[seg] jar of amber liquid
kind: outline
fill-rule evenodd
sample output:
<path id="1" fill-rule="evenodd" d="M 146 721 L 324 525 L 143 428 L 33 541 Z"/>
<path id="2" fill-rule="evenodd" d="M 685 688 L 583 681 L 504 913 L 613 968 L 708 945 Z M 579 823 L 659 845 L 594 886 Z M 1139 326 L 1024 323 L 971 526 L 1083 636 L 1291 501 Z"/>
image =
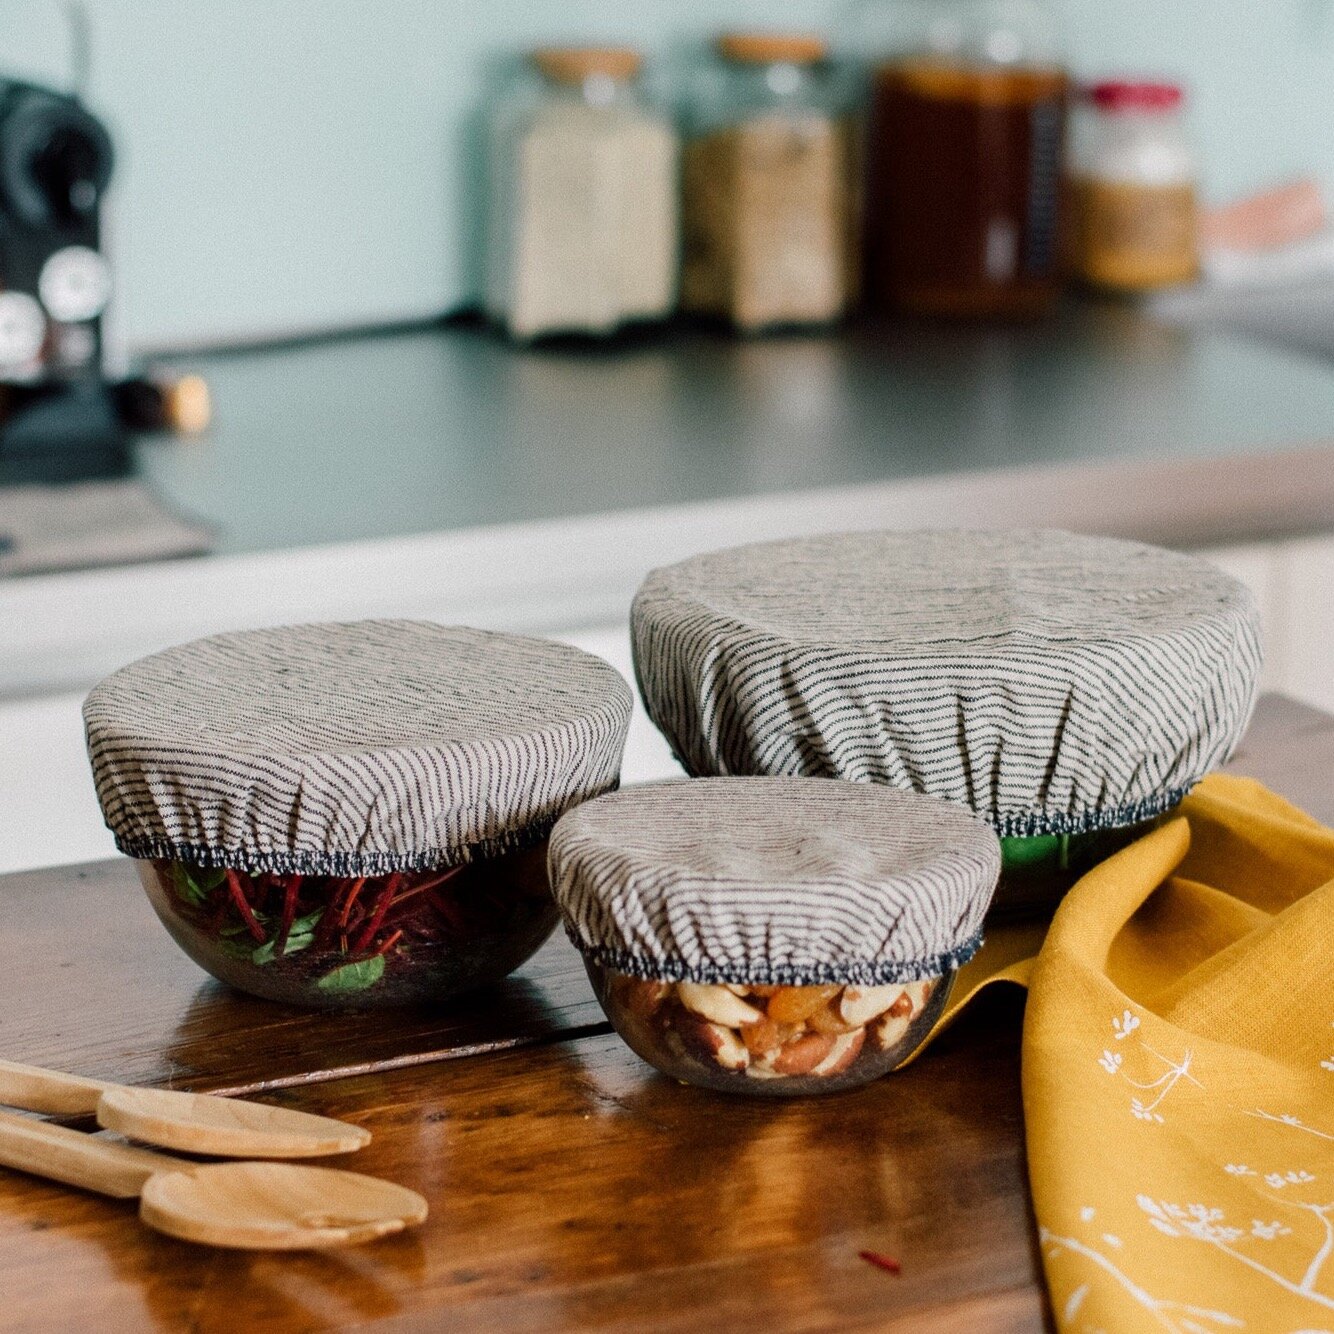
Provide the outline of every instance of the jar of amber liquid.
<path id="1" fill-rule="evenodd" d="M 871 54 L 865 151 L 865 254 L 868 303 L 874 307 L 965 317 L 1023 316 L 1041 313 L 1051 305 L 1059 290 L 1060 177 L 1068 85 L 1042 9 L 1023 3 L 946 3 L 894 7 L 900 19 L 886 50 Z"/>

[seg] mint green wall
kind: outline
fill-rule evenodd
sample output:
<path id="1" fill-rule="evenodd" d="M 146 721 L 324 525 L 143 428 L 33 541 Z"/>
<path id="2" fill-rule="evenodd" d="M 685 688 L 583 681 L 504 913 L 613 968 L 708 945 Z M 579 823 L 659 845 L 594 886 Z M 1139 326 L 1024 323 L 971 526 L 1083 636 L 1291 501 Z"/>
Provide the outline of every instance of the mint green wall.
<path id="1" fill-rule="evenodd" d="M 135 346 L 161 346 L 429 314 L 467 300 L 473 288 L 476 109 L 498 57 L 541 39 L 627 38 L 653 51 L 681 51 L 716 27 L 745 22 L 827 25 L 845 6 L 821 0 L 462 0 L 87 0 L 94 31 L 93 103 L 112 121 L 122 153 L 111 235 L 120 272 L 119 330 Z M 1190 84 L 1211 195 L 1225 195 L 1308 169 L 1334 183 L 1334 0 L 1064 0 L 1071 52 L 1081 72 L 1146 69 L 1180 76 Z M 0 66 L 26 48 L 59 41 L 37 0 L 0 0 L 0 18 L 24 12 L 0 29 Z"/>

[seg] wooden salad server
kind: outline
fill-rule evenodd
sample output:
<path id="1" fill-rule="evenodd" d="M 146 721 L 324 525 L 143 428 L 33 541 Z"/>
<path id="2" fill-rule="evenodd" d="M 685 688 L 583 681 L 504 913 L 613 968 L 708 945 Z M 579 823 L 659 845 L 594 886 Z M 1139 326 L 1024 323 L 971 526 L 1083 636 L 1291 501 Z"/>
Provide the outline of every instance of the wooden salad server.
<path id="1" fill-rule="evenodd" d="M 370 1241 L 421 1223 L 427 1215 L 427 1202 L 415 1191 L 362 1174 L 301 1164 L 258 1162 L 195 1163 L 12 1113 L 0 1112 L 0 1164 L 118 1198 L 140 1198 L 140 1219 L 152 1228 L 182 1240 L 228 1248 L 275 1250 L 324 1248 Z"/>
<path id="2" fill-rule="evenodd" d="M 241 1158 L 304 1158 L 356 1151 L 371 1141 L 369 1130 L 330 1118 L 250 1101 L 174 1090 L 131 1087 L 0 1060 L 0 1103 L 34 1112 L 64 1115 L 95 1114 L 100 1125 L 124 1136 L 182 1152 Z"/>

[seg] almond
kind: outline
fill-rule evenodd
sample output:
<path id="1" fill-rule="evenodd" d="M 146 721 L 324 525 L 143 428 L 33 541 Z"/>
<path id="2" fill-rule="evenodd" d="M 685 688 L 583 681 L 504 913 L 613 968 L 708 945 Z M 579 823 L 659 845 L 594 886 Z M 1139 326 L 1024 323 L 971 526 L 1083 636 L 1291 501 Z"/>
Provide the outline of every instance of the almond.
<path id="1" fill-rule="evenodd" d="M 897 1018 L 906 1018 L 911 1016 L 913 1009 L 913 1000 L 905 988 L 886 1012 L 891 1016 Z"/>
<path id="2" fill-rule="evenodd" d="M 906 1016 L 886 1014 L 873 1024 L 873 1033 L 877 1046 L 883 1051 L 888 1051 L 902 1042 L 910 1027 L 910 1019 Z"/>
<path id="3" fill-rule="evenodd" d="M 840 988 L 836 986 L 809 986 L 805 987 L 782 987 L 769 999 L 766 1008 L 769 1017 L 780 1023 L 802 1023 L 839 993 Z"/>
<path id="4" fill-rule="evenodd" d="M 687 1048 L 698 1057 L 711 1060 L 723 1068 L 730 1070 L 743 1070 L 749 1065 L 749 1053 L 739 1037 L 729 1028 L 700 1018 L 687 1012 L 679 1014 L 676 1022 L 678 1031 Z"/>
<path id="5" fill-rule="evenodd" d="M 677 984 L 677 996 L 687 1008 L 709 1020 L 730 1028 L 738 1028 L 745 1024 L 754 1023 L 763 1017 L 762 1012 L 739 998 L 725 986 L 682 982 Z"/>
<path id="6" fill-rule="evenodd" d="M 925 1007 L 926 1003 L 933 993 L 936 983 L 932 980 L 925 980 L 911 983 L 905 988 L 913 1003 L 914 1012 L 919 1012 Z"/>
<path id="7" fill-rule="evenodd" d="M 861 1027 L 888 1010 L 905 992 L 901 984 L 866 987 L 846 986 L 839 1001 L 839 1012 L 844 1020 L 852 1027 Z"/>
<path id="8" fill-rule="evenodd" d="M 833 1050 L 836 1040 L 832 1035 L 809 1034 L 794 1039 L 783 1046 L 773 1062 L 774 1070 L 783 1075 L 803 1075 L 811 1073 Z"/>
<path id="9" fill-rule="evenodd" d="M 854 1031 L 836 1038 L 833 1048 L 827 1057 L 816 1066 L 811 1073 L 824 1077 L 834 1076 L 845 1072 L 857 1058 L 865 1042 L 866 1032 L 865 1028 L 859 1028 Z"/>

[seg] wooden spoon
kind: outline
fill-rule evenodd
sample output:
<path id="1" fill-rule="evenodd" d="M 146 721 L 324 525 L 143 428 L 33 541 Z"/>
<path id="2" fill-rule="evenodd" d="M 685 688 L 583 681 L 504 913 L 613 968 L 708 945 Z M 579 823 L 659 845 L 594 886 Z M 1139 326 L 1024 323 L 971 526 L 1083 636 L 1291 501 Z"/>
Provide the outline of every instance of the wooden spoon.
<path id="1" fill-rule="evenodd" d="M 100 1125 L 128 1137 L 183 1152 L 242 1158 L 304 1158 L 355 1151 L 367 1145 L 372 1137 L 366 1129 L 330 1118 L 249 1101 L 179 1091 L 125 1086 L 0 1060 L 0 1104 L 51 1114 L 95 1114 Z"/>
<path id="2" fill-rule="evenodd" d="M 149 1226 L 183 1240 L 231 1248 L 277 1250 L 322 1248 L 371 1241 L 423 1222 L 427 1214 L 427 1202 L 415 1191 L 363 1174 L 303 1165 L 267 1162 L 195 1163 L 16 1114 L 0 1112 L 0 1164 L 118 1198 L 140 1197 L 140 1219 Z"/>

